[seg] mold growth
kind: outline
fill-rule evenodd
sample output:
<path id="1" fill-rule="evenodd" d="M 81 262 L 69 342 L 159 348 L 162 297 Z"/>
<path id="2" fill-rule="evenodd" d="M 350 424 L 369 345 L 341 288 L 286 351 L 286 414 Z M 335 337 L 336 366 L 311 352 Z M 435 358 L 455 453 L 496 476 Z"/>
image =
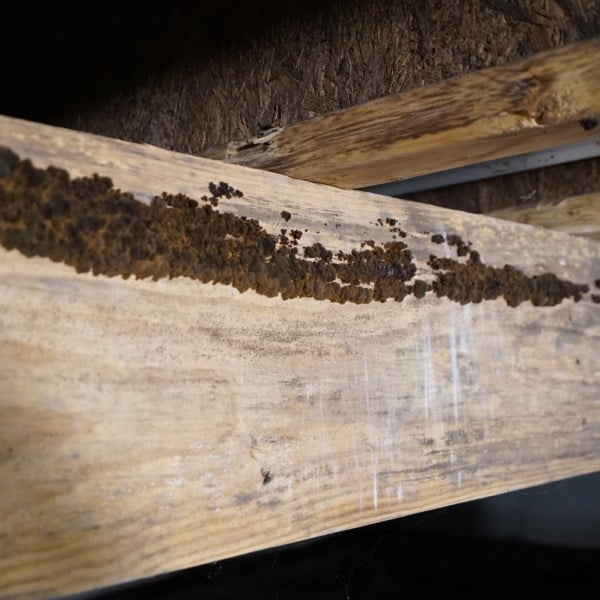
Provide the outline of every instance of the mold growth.
<path id="1" fill-rule="evenodd" d="M 137 201 L 132 195 L 114 188 L 110 178 L 98 176 L 71 179 L 66 171 L 58 168 L 38 169 L 9 150 L 0 148 L 0 243 L 9 250 L 16 249 L 28 256 L 41 256 L 73 266 L 79 272 L 141 278 L 188 277 L 206 283 L 230 285 L 242 292 L 251 289 L 262 295 L 287 299 L 304 297 L 341 303 L 350 302 L 360 304 L 391 299 L 401 302 L 409 293 L 420 299 L 431 292 L 460 303 L 477 302 L 502 296 L 511 307 L 530 300 L 536 306 L 554 305 L 566 298 L 580 299 L 588 286 L 561 280 L 551 273 L 529 277 L 513 266 L 491 267 L 482 263 L 477 252 L 457 235 L 433 234 L 432 243 L 446 242 L 457 251 L 457 259 L 430 257 L 429 263 L 434 275 L 434 281 L 414 280 L 417 270 L 410 247 L 396 237 L 407 237 L 395 218 L 384 220 L 395 239 L 381 244 L 368 240 L 349 252 L 333 251 L 318 242 L 306 247 L 299 246 L 302 231 L 282 229 L 279 235 L 270 234 L 257 220 L 216 209 L 220 199 L 244 195 L 225 182 L 209 184 L 210 196 L 203 196 L 199 202 L 182 194 L 163 194 L 154 198 L 149 206 Z M 287 222 L 292 215 L 283 210 L 280 216 Z M 377 225 L 384 227 L 384 221 L 378 218 Z"/>
<path id="2" fill-rule="evenodd" d="M 481 263 L 477 251 L 471 251 L 469 258 L 465 263 L 450 259 L 431 256 L 428 263 L 435 271 L 440 271 L 432 285 L 434 293 L 440 297 L 444 296 L 461 304 L 474 303 L 503 297 L 509 306 L 514 307 L 528 300 L 535 306 L 552 306 L 560 303 L 562 299 L 570 297 L 577 302 L 589 291 L 588 286 L 565 281 L 550 273 L 528 277 L 523 272 L 511 265 L 505 265 L 501 268 L 489 266 Z"/>

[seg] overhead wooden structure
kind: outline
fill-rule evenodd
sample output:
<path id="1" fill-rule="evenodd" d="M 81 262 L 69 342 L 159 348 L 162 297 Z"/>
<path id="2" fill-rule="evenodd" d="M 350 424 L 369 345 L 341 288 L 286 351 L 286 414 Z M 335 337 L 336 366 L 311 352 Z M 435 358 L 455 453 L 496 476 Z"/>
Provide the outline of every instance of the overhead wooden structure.
<path id="1" fill-rule="evenodd" d="M 0 248 L 0 524 L 0 597 L 50 597 L 164 572 L 331 532 L 600 469 L 600 392 L 598 307 L 587 293 L 579 303 L 568 298 L 554 307 L 508 306 L 502 299 L 464 305 L 431 294 L 398 302 L 341 305 L 309 298 L 287 300 L 186 279 L 150 281 L 80 274 L 65 264 Z M 256 219 L 272 233 L 292 226 L 304 232 L 302 243 L 349 251 L 368 239 L 380 244 L 393 238 L 385 219 L 398 219 L 413 253 L 418 277 L 428 280 L 436 275 L 426 261 L 432 252 L 452 258 L 455 247 L 431 243 L 432 234 L 457 234 L 470 241 L 488 265 L 513 264 L 529 276 L 546 272 L 593 287 L 600 274 L 600 248 L 597 242 L 504 221 L 295 180 L 284 176 L 61 129 L 1 117 L 0 143 L 39 166 L 57 165 L 76 176 L 100 173 L 145 201 L 164 190 L 200 198 L 209 182 L 226 181 L 245 195 L 224 200 L 218 209 Z"/>
<path id="2" fill-rule="evenodd" d="M 495 67 L 397 95 L 383 98 L 262 133 L 249 140 L 234 142 L 206 153 L 208 157 L 285 174 L 294 177 L 344 188 L 361 188 L 504 157 L 573 143 L 599 134 L 600 104 L 600 38 L 541 53 L 516 64 Z"/>

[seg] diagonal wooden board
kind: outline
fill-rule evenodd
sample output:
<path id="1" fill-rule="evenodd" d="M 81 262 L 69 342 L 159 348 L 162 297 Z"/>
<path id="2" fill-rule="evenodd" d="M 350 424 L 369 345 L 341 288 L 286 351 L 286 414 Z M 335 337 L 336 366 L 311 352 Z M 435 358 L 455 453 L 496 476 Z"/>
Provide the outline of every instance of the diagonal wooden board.
<path id="1" fill-rule="evenodd" d="M 579 304 L 569 300 L 553 308 L 507 307 L 503 300 L 463 306 L 433 296 L 383 304 L 341 305 L 307 299 L 286 301 L 187 280 L 136 281 L 80 274 L 65 265 L 0 249 L 0 597 L 50 597 L 173 570 L 242 553 L 600 469 L 600 308 L 586 296 Z M 531 274 L 549 271 L 579 283 L 600 278 L 600 245 L 596 242 L 495 219 L 294 180 L 283 176 L 62 129 L 0 117 L 0 142 L 40 166 L 56 164 L 76 175 L 99 173 L 111 176 L 119 186 L 147 198 L 164 190 L 201 196 L 209 181 L 223 180 L 244 191 L 245 198 L 226 201 L 218 208 L 257 218 L 274 233 L 284 225 L 279 213 L 286 209 L 293 215 L 288 225 L 309 230 L 303 239 L 346 250 L 365 239 L 388 240 L 390 233 L 372 224 L 389 216 L 400 220 L 423 277 L 429 276 L 425 261 L 432 249 L 427 232 L 458 233 L 473 242 L 487 264 L 515 264 Z"/>
<path id="2" fill-rule="evenodd" d="M 206 156 L 237 164 L 265 169 L 303 179 L 349 189 L 375 186 L 474 164 L 558 147 L 587 140 L 597 144 L 600 113 L 600 37 L 539 53 L 515 64 L 501 65 L 405 92 L 349 107 L 335 112 L 267 131 L 254 138 L 207 151 Z"/>

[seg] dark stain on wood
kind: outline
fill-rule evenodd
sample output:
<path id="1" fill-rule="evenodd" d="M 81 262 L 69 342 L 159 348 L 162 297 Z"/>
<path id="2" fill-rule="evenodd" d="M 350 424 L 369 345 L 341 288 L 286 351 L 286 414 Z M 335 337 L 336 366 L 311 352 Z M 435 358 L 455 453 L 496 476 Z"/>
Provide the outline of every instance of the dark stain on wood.
<path id="1" fill-rule="evenodd" d="M 597 125 L 598 124 L 598 120 L 594 118 L 584 118 L 579 121 L 580 124 L 582 128 L 586 131 L 590 131 L 594 129 Z"/>
<path id="2" fill-rule="evenodd" d="M 181 194 L 163 194 L 154 198 L 150 205 L 139 202 L 130 194 L 114 188 L 109 178 L 98 176 L 71 179 L 66 171 L 59 168 L 38 169 L 9 150 L 0 149 L 0 243 L 9 250 L 16 249 L 28 256 L 41 256 L 73 266 L 77 271 L 116 276 L 159 279 L 182 276 L 208 283 L 230 285 L 242 292 L 251 289 L 262 295 L 287 299 L 304 297 L 340 303 L 350 302 L 360 304 L 390 300 L 401 301 L 410 294 L 421 300 L 428 292 L 464 304 L 503 297 L 509 306 L 515 307 L 528 300 L 536 306 L 553 306 L 567 297 L 579 301 L 589 286 L 565 281 L 550 273 L 530 277 L 514 266 L 492 267 L 482 263 L 477 252 L 457 234 L 431 237 L 434 242 L 445 239 L 456 251 L 457 259 L 431 256 L 428 262 L 436 278 L 429 283 L 419 279 L 410 284 L 417 272 L 412 253 L 406 242 L 394 241 L 378 244 L 370 239 L 349 252 L 334 252 L 318 242 L 304 248 L 301 258 L 296 247 L 300 232 L 293 232 L 291 244 L 285 229 L 277 236 L 271 234 L 256 220 L 214 209 L 214 200 L 243 195 L 227 183 L 209 184 L 210 198 L 203 196 L 200 202 Z M 397 230 L 397 221 L 389 217 L 386 222 L 391 232 Z"/>
<path id="3" fill-rule="evenodd" d="M 270 470 L 262 468 L 261 469 L 262 482 L 264 486 L 265 485 L 269 484 L 273 479 L 273 475 L 271 474 Z"/>

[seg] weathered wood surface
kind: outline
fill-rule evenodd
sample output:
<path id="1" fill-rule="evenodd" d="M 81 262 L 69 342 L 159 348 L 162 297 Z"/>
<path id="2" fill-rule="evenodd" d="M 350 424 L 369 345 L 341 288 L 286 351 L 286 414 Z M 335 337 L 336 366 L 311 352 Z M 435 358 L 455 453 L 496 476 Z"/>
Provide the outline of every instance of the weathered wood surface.
<path id="1" fill-rule="evenodd" d="M 600 241 L 600 193 L 593 193 L 564 198 L 553 202 L 534 202 L 518 206 L 505 208 L 489 213 L 490 216 L 541 227 L 546 227 L 574 235 L 584 236 Z"/>
<path id="2" fill-rule="evenodd" d="M 307 299 L 286 301 L 187 280 L 137 281 L 78 274 L 65 265 L 0 249 L 0 586 L 0 597 L 26 596 L 49 597 L 198 564 L 250 551 L 600 469 L 600 423 L 599 308 L 587 298 L 549 308 L 507 307 L 503 300 L 463 306 L 430 295 L 398 304 L 339 305 Z M 330 247 L 348 249 L 366 238 L 383 241 L 389 233 L 371 224 L 388 216 L 401 221 L 423 277 L 430 273 L 424 262 L 432 249 L 427 232 L 456 232 L 471 240 L 488 264 L 514 263 L 530 274 L 548 271 L 581 283 L 600 277 L 600 248 L 596 242 L 480 216 L 303 182 L 278 175 L 46 126 L 0 118 L 0 142 L 39 165 L 57 164 L 74 174 L 109 174 L 119 186 L 147 198 L 164 190 L 202 195 L 209 181 L 224 180 L 244 191 L 244 198 L 225 201 L 220 208 L 256 218 L 275 232 L 281 227 L 280 210 L 291 211 L 293 225 Z"/>
<path id="3" fill-rule="evenodd" d="M 233 163 L 265 169 L 302 179 L 334 185 L 343 188 L 360 188 L 527 152 L 555 147 L 599 134 L 600 110 L 600 38 L 541 53 L 515 65 L 495 67 L 394 96 L 386 97 L 302 122 L 271 130 L 245 141 L 233 142 L 205 155 Z"/>

